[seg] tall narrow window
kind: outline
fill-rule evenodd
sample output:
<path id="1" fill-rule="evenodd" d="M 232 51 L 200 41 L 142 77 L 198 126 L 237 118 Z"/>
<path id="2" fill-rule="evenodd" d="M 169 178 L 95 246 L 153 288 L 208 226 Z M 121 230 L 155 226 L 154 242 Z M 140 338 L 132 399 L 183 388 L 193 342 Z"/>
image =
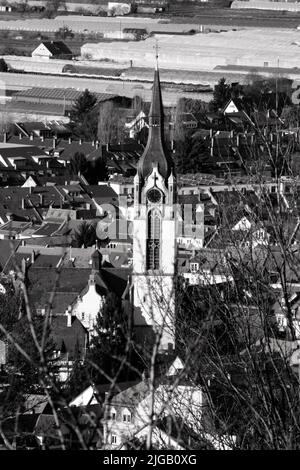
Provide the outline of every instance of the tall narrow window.
<path id="1" fill-rule="evenodd" d="M 161 215 L 158 209 L 152 209 L 148 215 L 148 228 L 147 251 L 147 269 L 156 270 L 160 268 L 160 247 L 161 225 Z"/>

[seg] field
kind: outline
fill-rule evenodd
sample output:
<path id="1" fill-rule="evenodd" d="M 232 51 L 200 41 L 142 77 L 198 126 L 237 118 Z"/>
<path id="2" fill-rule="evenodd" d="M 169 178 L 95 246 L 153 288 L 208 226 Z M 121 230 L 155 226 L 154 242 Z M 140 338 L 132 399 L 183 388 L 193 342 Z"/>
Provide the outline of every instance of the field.
<path id="1" fill-rule="evenodd" d="M 230 9 L 231 0 L 216 0 L 216 2 L 195 4 L 194 2 L 183 2 L 175 3 L 171 0 L 168 12 L 152 15 L 147 13 L 146 17 L 164 20 L 169 19 L 173 23 L 192 23 L 213 26 L 240 26 L 251 27 L 294 28 L 300 25 L 300 13 L 284 11 L 247 9 L 239 10 Z M 10 20 L 31 19 L 40 17 L 40 13 L 16 13 L 18 12 L 6 13 L 0 12 L 0 20 Z M 68 16 L 74 14 L 74 12 L 59 12 L 59 15 Z M 129 15 L 135 17 L 143 17 L 143 14 Z"/>
<path id="2" fill-rule="evenodd" d="M 233 10 L 229 8 L 208 7 L 199 5 L 195 5 L 192 7 L 186 8 L 177 6 L 174 10 L 170 9 L 170 13 L 161 14 L 158 16 L 162 19 L 170 18 L 173 23 L 187 23 L 192 22 L 198 24 L 216 26 L 240 26 L 249 27 L 294 28 L 300 25 L 300 13 L 284 11 L 260 10 L 249 9 L 239 10 Z"/>

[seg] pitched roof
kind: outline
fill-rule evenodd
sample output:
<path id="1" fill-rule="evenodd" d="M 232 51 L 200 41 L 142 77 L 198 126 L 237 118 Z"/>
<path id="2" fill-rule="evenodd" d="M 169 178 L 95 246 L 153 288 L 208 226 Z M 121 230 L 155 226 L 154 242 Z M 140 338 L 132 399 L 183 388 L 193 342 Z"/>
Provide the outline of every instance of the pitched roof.
<path id="1" fill-rule="evenodd" d="M 24 409 L 24 413 L 26 414 L 33 413 L 40 414 L 44 412 L 48 406 L 49 405 L 48 398 L 46 395 L 36 394 L 29 394 L 25 396 Z"/>
<path id="2" fill-rule="evenodd" d="M 64 42 L 60 41 L 43 41 L 42 43 L 49 51 L 52 55 L 59 55 L 63 54 L 72 55 L 72 51 L 69 48 Z"/>
<path id="3" fill-rule="evenodd" d="M 85 186 L 85 189 L 89 195 L 94 198 L 98 200 L 99 199 L 118 199 L 118 196 L 116 192 L 107 184 L 102 184 L 104 185 L 93 185 Z"/>
<path id="4" fill-rule="evenodd" d="M 150 386 L 148 380 L 144 380 L 146 381 L 142 381 L 119 393 L 112 398 L 111 403 L 112 406 L 116 405 L 127 406 L 131 408 L 136 408 L 143 399 L 149 395 L 150 391 Z"/>
<path id="5" fill-rule="evenodd" d="M 67 315 L 58 315 L 51 318 L 51 336 L 55 344 L 56 349 L 68 354 L 69 359 L 74 359 L 77 352 L 83 353 L 86 345 L 87 331 L 80 321 L 76 317 L 72 317 L 71 322 L 71 326 L 67 326 L 68 319 Z M 78 351 L 75 350 L 78 348 Z"/>
<path id="6" fill-rule="evenodd" d="M 51 303 L 53 313 L 65 313 L 66 310 L 69 304 L 73 302 L 84 289 L 87 285 L 90 274 L 90 269 L 70 268 L 63 268 L 58 272 L 55 268 L 47 267 L 41 268 L 32 266 L 28 270 L 27 276 L 29 284 L 28 287 L 28 294 L 31 305 L 37 309 L 46 308 Z"/>
<path id="7" fill-rule="evenodd" d="M 127 286 L 128 281 L 128 277 L 129 277 L 131 273 L 131 269 L 125 268 L 101 268 L 101 275 L 103 279 L 109 290 L 109 291 L 113 292 L 121 298 Z"/>

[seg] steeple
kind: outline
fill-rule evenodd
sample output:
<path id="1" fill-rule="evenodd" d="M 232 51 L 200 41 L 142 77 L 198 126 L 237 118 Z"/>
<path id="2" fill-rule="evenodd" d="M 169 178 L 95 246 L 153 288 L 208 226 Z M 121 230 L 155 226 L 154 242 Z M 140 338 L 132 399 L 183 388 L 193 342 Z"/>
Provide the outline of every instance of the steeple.
<path id="1" fill-rule="evenodd" d="M 144 179 L 152 172 L 153 164 L 157 164 L 158 170 L 162 177 L 166 180 L 169 176 L 173 165 L 167 155 L 165 150 L 164 133 L 164 116 L 160 83 L 158 66 L 157 65 L 154 74 L 154 80 L 152 92 L 152 98 L 149 116 L 149 132 L 147 144 L 143 154 L 138 164 L 138 174 Z"/>

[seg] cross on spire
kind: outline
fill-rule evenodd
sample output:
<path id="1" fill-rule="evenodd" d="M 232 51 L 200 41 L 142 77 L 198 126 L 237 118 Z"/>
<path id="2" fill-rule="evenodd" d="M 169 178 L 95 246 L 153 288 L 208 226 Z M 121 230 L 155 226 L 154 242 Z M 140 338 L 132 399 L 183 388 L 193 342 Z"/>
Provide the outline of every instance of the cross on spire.
<path id="1" fill-rule="evenodd" d="M 154 185 L 155 187 L 158 179 L 159 179 L 156 172 L 155 171 L 152 177 Z M 153 163 L 152 165 L 153 169 L 156 169 L 157 171 L 157 163 Z"/>

